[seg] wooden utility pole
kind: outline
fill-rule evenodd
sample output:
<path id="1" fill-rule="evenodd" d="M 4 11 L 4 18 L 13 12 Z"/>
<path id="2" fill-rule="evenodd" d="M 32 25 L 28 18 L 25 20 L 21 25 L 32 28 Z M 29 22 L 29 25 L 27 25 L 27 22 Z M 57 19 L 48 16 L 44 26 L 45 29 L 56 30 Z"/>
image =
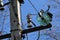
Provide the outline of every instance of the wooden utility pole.
<path id="1" fill-rule="evenodd" d="M 11 25 L 10 23 L 11 27 L 11 40 L 22 40 L 21 35 L 21 26 L 20 13 L 20 4 L 18 0 L 8 0 L 11 2 L 10 5 L 10 21 Z"/>

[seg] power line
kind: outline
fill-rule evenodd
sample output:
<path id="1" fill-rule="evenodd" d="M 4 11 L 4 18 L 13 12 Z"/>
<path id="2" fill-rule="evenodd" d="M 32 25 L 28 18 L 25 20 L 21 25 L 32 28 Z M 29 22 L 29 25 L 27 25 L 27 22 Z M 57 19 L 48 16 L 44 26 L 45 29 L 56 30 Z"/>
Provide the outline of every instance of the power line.
<path id="1" fill-rule="evenodd" d="M 38 10 L 37 10 L 30 0 L 28 0 L 29 2 L 36 11 L 38 14 L 39 14 Z M 39 40 L 40 36 L 40 31 L 38 31 L 38 36 L 37 40 Z M 32 22 L 34 24 L 35 28 L 37 26 Z M 39 15 L 39 16 L 40 16 L 41 15 Z"/>
<path id="2" fill-rule="evenodd" d="M 20 6 L 20 15 L 21 17 L 20 18 L 21 18 L 21 25 L 23 29 L 26 29 L 23 27 L 24 25 L 22 20 L 22 10 Z M 21 5 L 20 5 L 21 6 Z"/>
<path id="3" fill-rule="evenodd" d="M 39 40 L 40 36 L 40 31 L 38 31 L 38 36 L 37 40 Z"/>
<path id="4" fill-rule="evenodd" d="M 29 2 L 36 11 L 38 13 L 39 13 L 35 6 L 34 6 L 30 0 L 28 0 Z"/>

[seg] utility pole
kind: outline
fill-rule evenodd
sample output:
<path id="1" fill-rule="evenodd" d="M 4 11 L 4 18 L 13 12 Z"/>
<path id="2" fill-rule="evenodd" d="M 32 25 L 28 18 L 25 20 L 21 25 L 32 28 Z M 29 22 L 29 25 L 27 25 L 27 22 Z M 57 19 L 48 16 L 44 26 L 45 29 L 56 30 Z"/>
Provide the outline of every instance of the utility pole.
<path id="1" fill-rule="evenodd" d="M 53 25 L 49 24 L 45 26 L 38 26 L 33 28 L 22 30 L 21 25 L 21 21 L 20 12 L 20 8 L 22 1 L 23 0 L 9 0 L 9 2 L 11 2 L 9 6 L 10 12 L 10 21 L 11 29 L 11 33 L 3 35 L 0 35 L 0 39 L 11 38 L 11 40 L 22 40 L 22 39 L 21 35 L 24 34 L 30 33 L 36 31 L 45 29 L 53 27 L 51 26 Z"/>
<path id="2" fill-rule="evenodd" d="M 20 13 L 20 4 L 18 0 L 8 0 L 11 2 L 10 5 L 10 19 L 11 31 L 11 40 L 22 40 L 21 35 L 21 26 Z"/>

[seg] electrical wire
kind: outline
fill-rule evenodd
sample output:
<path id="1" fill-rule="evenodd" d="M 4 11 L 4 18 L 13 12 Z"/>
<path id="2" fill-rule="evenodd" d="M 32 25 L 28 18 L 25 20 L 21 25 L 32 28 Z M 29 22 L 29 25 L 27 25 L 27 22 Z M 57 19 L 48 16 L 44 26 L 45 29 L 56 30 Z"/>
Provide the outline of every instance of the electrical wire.
<path id="1" fill-rule="evenodd" d="M 3 23 L 1 31 L 3 32 L 4 25 L 5 19 L 5 15 L 3 21 L 2 25 Z"/>
<path id="2" fill-rule="evenodd" d="M 35 7 L 30 0 L 28 0 L 29 2 L 36 11 L 40 17 L 40 15 L 38 11 Z M 40 36 L 40 31 L 38 31 L 38 36 L 37 40 L 39 40 Z M 34 26 L 36 26 L 35 23 Z"/>
<path id="3" fill-rule="evenodd" d="M 22 10 L 20 6 L 20 13 L 21 23 L 22 25 L 20 26 L 24 29 L 26 29 L 22 26 L 24 25 L 22 19 Z M 21 4 L 20 5 L 21 7 Z"/>
<path id="4" fill-rule="evenodd" d="M 8 32 L 4 31 L 4 26 L 6 18 L 7 17 L 5 13 L 4 15 L 4 11 L 0 11 L 3 13 L 1 13 L 3 17 L 3 19 L 1 31 L 2 33 L 4 33 L 2 32 L 6 33 Z M 7 11 L 6 10 L 6 12 L 7 12 Z"/>
<path id="5" fill-rule="evenodd" d="M 29 2 L 36 11 L 38 14 L 40 18 L 41 16 L 36 8 L 32 3 L 30 0 L 28 0 Z"/>
<path id="6" fill-rule="evenodd" d="M 12 40 L 10 38 L 7 40 Z"/>
<path id="7" fill-rule="evenodd" d="M 36 27 L 36 24 L 32 21 L 31 21 L 34 26 Z"/>
<path id="8" fill-rule="evenodd" d="M 4 16 L 2 24 L 1 33 L 3 32 L 4 24 L 5 20 L 5 16 Z M 2 17 L 3 15 L 3 11 L 1 11 L 2 13 Z"/>
<path id="9" fill-rule="evenodd" d="M 35 7 L 30 0 L 28 0 L 29 2 L 36 11 L 38 13 L 39 13 L 37 9 Z"/>
<path id="10" fill-rule="evenodd" d="M 40 36 L 40 31 L 38 31 L 38 36 L 37 40 L 39 40 Z"/>
<path id="11" fill-rule="evenodd" d="M 28 35 L 26 33 L 27 40 L 28 40 Z"/>

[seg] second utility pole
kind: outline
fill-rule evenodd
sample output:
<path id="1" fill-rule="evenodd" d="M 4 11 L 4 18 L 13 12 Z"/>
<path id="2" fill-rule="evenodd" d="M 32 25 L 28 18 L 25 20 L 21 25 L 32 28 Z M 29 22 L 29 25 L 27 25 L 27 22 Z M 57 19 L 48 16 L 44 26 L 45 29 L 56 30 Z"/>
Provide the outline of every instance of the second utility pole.
<path id="1" fill-rule="evenodd" d="M 22 40 L 21 35 L 21 25 L 20 12 L 20 4 L 18 0 L 8 0 L 11 2 L 9 6 L 10 8 L 10 19 L 11 31 L 11 40 Z"/>

